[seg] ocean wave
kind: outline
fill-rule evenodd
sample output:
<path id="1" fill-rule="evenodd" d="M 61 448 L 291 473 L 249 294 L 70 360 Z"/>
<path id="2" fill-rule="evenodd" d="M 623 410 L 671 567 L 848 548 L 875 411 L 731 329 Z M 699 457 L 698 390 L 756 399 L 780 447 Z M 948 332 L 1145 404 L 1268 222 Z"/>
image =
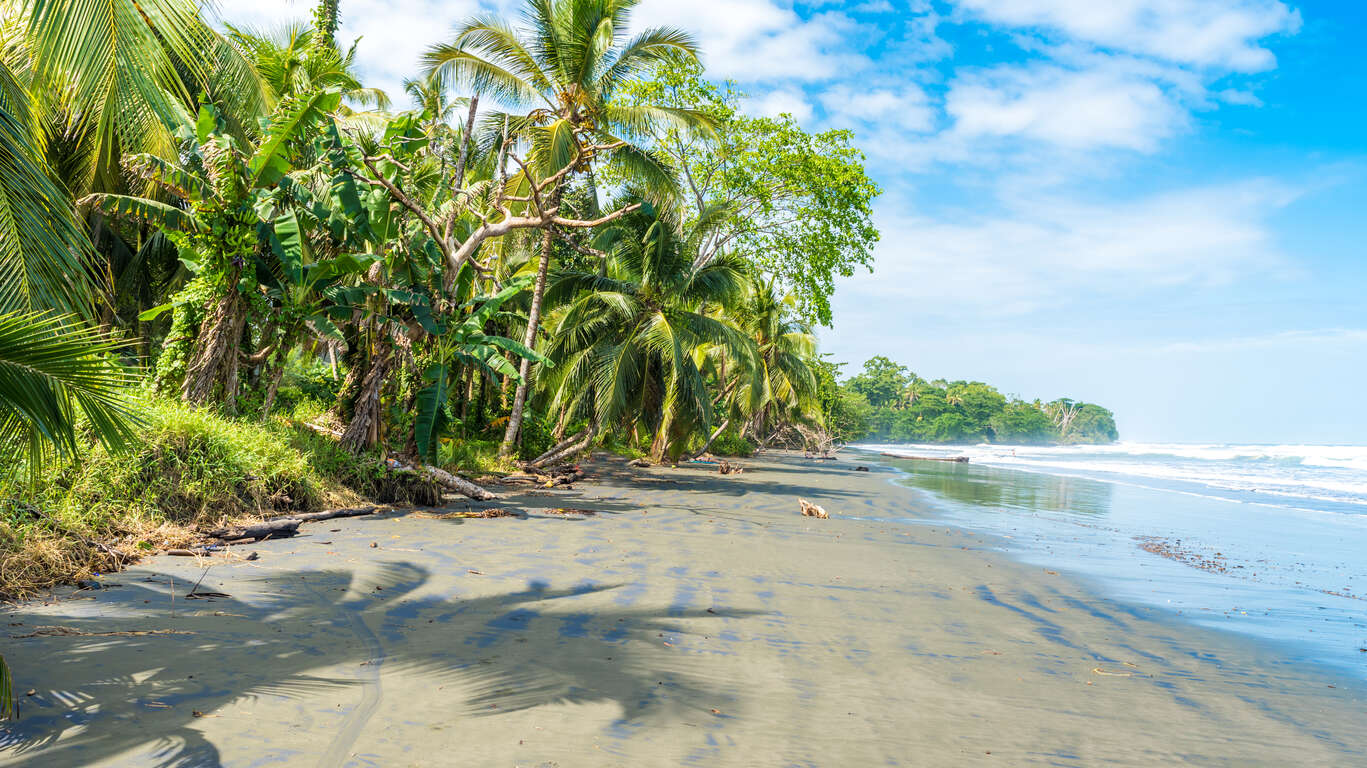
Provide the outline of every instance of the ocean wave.
<path id="1" fill-rule="evenodd" d="M 944 456 L 962 455 L 979 464 L 1048 472 L 1079 472 L 1104 477 L 1119 476 L 1202 485 L 1224 491 L 1265 494 L 1300 499 L 1367 505 L 1367 446 L 1167 444 L 1153 443 L 1119 443 L 1105 446 L 1018 446 L 991 444 L 963 446 L 888 444 L 858 446 L 871 450 L 905 456 Z"/>

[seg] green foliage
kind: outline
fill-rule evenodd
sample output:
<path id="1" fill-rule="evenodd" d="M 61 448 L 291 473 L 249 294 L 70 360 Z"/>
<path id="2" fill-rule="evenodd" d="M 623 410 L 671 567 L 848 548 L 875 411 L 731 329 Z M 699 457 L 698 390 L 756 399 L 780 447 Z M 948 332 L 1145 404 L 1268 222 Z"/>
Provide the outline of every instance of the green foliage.
<path id="1" fill-rule="evenodd" d="M 623 105 L 658 104 L 706 117 L 713 128 L 702 136 L 666 122 L 649 125 L 650 145 L 683 176 L 691 193 L 685 204 L 700 218 L 711 206 L 726 205 L 731 216 L 706 248 L 733 252 L 771 275 L 796 296 L 802 312 L 812 324 L 831 325 L 830 300 L 836 276 L 850 276 L 859 268 L 870 268 L 879 234 L 872 221 L 872 201 L 882 192 L 863 169 L 864 156 L 853 144 L 853 134 L 843 129 L 812 133 L 801 128 L 790 114 L 768 119 L 745 116 L 739 109 L 746 96 L 729 83 L 720 86 L 703 79 L 701 66 L 692 62 L 672 62 L 653 71 L 651 79 L 630 84 L 619 101 Z"/>
<path id="2" fill-rule="evenodd" d="M 755 453 L 755 446 L 748 440 L 740 436 L 737 430 L 730 429 L 724 430 L 713 442 L 709 452 L 719 456 L 749 457 Z"/>
<path id="3" fill-rule="evenodd" d="M 12 313 L 0 315 L 0 462 L 9 473 L 25 462 L 35 480 L 49 456 L 72 457 L 79 453 L 83 440 L 77 433 L 76 413 L 82 417 L 88 434 L 110 450 L 120 449 L 131 439 L 136 419 L 124 398 L 123 388 L 129 383 L 129 373 L 113 359 L 120 346 L 104 334 L 82 325 L 77 318 L 34 314 Z"/>
<path id="4" fill-rule="evenodd" d="M 918 443 L 966 443 L 987 442 L 1025 444 L 1064 443 L 1110 443 L 1119 438 L 1111 412 L 1097 405 L 1058 400 L 1047 404 L 1008 398 L 983 382 L 924 380 L 886 357 L 877 356 L 865 362 L 861 372 L 839 385 L 840 396 L 831 400 L 829 422 L 844 423 L 844 433 L 873 440 Z M 833 415 L 838 405 L 842 415 Z"/>

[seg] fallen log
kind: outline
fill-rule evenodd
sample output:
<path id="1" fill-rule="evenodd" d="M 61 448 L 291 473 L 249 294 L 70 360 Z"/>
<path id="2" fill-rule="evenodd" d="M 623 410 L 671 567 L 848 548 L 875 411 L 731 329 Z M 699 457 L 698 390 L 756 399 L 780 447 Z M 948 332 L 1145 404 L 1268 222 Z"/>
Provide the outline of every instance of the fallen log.
<path id="1" fill-rule="evenodd" d="M 423 476 L 448 489 L 470 498 L 481 501 L 502 499 L 503 496 L 483 488 L 470 481 L 441 469 L 426 465 L 409 466 L 390 459 L 387 464 L 391 470 L 415 474 Z"/>
<path id="2" fill-rule="evenodd" d="M 243 527 L 217 529 L 207 532 L 208 536 L 224 541 L 258 540 L 268 538 L 287 538 L 292 537 L 298 533 L 298 528 L 302 521 L 297 518 L 282 518 Z"/>
<path id="3" fill-rule="evenodd" d="M 970 457 L 966 456 L 944 457 L 910 456 L 884 452 L 880 455 L 889 457 L 908 460 L 948 462 L 959 463 L 969 463 Z"/>
<path id="4" fill-rule="evenodd" d="M 641 468 L 647 468 L 652 466 L 651 462 L 638 458 L 627 461 L 626 465 L 630 467 Z"/>
<path id="5" fill-rule="evenodd" d="M 290 515 L 289 517 L 304 522 L 310 522 L 338 518 L 354 517 L 371 515 L 378 511 L 380 507 L 363 507 L 361 508 L 346 508 Z"/>

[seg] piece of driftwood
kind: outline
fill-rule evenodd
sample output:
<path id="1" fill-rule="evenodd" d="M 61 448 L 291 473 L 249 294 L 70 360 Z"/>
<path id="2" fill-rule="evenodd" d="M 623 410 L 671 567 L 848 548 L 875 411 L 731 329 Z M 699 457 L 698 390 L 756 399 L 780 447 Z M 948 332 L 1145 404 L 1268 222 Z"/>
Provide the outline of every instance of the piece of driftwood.
<path id="1" fill-rule="evenodd" d="M 723 475 L 734 474 L 740 474 L 744 472 L 744 468 L 742 467 L 731 465 L 726 459 L 719 462 L 718 473 Z"/>
<path id="2" fill-rule="evenodd" d="M 330 519 L 372 515 L 380 508 L 373 507 L 346 508 L 307 513 L 293 514 L 288 517 L 305 522 L 310 522 Z"/>
<path id="3" fill-rule="evenodd" d="M 804 499 L 799 499 L 800 508 L 802 516 L 815 517 L 821 519 L 828 519 L 828 513 L 820 506 L 811 503 Z"/>
<path id="4" fill-rule="evenodd" d="M 627 461 L 626 465 L 630 467 L 643 468 L 647 468 L 653 466 L 650 462 L 640 458 Z"/>
<path id="5" fill-rule="evenodd" d="M 585 473 L 580 467 L 573 465 L 556 468 L 545 473 L 537 472 L 512 473 L 499 479 L 500 484 L 517 485 L 534 485 L 548 488 L 553 487 L 566 486 L 584 477 Z"/>
<path id="6" fill-rule="evenodd" d="M 860 472 L 868 472 L 870 471 L 869 467 L 860 465 L 862 466 L 856 466 L 853 471 Z"/>
<path id="7" fill-rule="evenodd" d="M 411 466 L 400 463 L 391 459 L 388 463 L 389 468 L 395 471 L 417 474 L 425 477 L 448 489 L 470 498 L 482 501 L 502 499 L 501 495 L 485 489 L 466 479 L 438 468 L 426 465 Z"/>
<path id="8" fill-rule="evenodd" d="M 208 536 L 224 541 L 258 540 L 268 538 L 288 538 L 298 534 L 298 528 L 302 521 L 297 518 L 282 518 L 242 527 L 230 528 L 220 528 L 208 532 Z"/>
<path id="9" fill-rule="evenodd" d="M 971 457 L 965 456 L 943 457 L 912 456 L 908 456 L 884 452 L 881 455 L 894 458 L 910 460 L 925 461 L 951 462 L 956 463 L 968 463 Z"/>

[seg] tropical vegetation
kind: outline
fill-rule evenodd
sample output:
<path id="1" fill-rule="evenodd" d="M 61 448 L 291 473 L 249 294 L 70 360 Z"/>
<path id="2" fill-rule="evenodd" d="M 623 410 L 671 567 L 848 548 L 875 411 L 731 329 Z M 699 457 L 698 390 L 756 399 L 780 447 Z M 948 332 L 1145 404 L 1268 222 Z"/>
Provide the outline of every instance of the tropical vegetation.
<path id="1" fill-rule="evenodd" d="M 1062 398 L 1046 402 L 1008 397 L 989 384 L 971 381 L 926 380 L 882 355 L 866 360 L 861 371 L 836 385 L 832 380 L 827 422 L 845 440 L 862 439 L 878 442 L 934 443 L 1075 444 L 1111 443 L 1119 438 L 1112 412 L 1099 405 Z"/>
<path id="2" fill-rule="evenodd" d="M 271 30 L 218 26 L 197 0 L 29 0 L 5 5 L 0 52 L 0 453 L 0 592 L 10 597 L 118 565 L 143 550 L 176 544 L 191 526 L 357 499 L 437 501 L 436 471 L 477 473 L 561 464 L 600 446 L 663 463 L 782 444 L 821 449 L 851 433 L 828 393 L 834 369 L 818 355 L 813 329 L 832 322 L 829 300 L 835 279 L 872 264 L 874 186 L 848 131 L 808 132 L 791 117 L 752 117 L 734 86 L 708 80 L 691 36 L 632 16 L 637 0 L 527 0 L 518 18 L 475 15 L 426 52 L 399 94 L 378 90 L 355 69 L 356 46 L 337 41 L 339 2 L 318 1 L 310 22 Z"/>

